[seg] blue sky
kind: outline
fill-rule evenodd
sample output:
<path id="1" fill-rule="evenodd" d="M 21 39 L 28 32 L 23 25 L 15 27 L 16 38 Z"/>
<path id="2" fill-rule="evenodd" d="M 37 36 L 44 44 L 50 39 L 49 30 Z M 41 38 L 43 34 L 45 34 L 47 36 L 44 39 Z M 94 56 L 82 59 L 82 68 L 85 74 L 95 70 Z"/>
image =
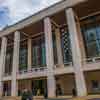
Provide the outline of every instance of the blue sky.
<path id="1" fill-rule="evenodd" d="M 24 18 L 25 18 L 37 12 L 42 9 L 51 5 L 57 2 L 62 1 L 60 0 L 0 0 L 0 27 L 4 27 L 4 26 L 13 24 Z"/>
<path id="2" fill-rule="evenodd" d="M 4 27 L 9 23 L 10 23 L 9 13 L 9 9 L 5 7 L 1 7 L 0 10 L 0 29 Z"/>

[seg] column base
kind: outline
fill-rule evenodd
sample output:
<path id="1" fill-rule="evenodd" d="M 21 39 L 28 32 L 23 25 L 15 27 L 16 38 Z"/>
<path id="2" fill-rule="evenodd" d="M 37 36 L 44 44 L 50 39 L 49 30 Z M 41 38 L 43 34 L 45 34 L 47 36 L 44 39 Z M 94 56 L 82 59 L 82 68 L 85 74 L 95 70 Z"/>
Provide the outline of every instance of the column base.
<path id="1" fill-rule="evenodd" d="M 78 72 L 78 74 L 77 72 L 75 76 L 76 78 L 76 82 L 77 92 L 77 96 L 86 96 L 87 94 L 87 90 L 84 77 L 83 74 L 83 72 Z"/>

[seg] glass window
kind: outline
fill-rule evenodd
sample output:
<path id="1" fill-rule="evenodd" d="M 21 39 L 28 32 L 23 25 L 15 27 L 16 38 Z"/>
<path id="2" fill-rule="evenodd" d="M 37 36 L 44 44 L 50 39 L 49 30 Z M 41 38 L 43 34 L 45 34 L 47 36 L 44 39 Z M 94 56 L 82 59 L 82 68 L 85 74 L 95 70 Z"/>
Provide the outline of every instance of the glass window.
<path id="1" fill-rule="evenodd" d="M 95 57 L 100 56 L 100 26 L 95 24 L 89 24 L 85 25 L 81 28 L 84 28 L 82 30 L 84 34 L 85 42 L 86 46 L 85 44 L 86 47 L 87 55 L 87 57 Z"/>
<path id="2" fill-rule="evenodd" d="M 27 48 L 21 48 L 20 51 L 19 56 L 19 60 L 20 58 L 19 63 L 20 67 L 19 68 L 20 70 L 24 70 L 27 69 Z"/>
<path id="3" fill-rule="evenodd" d="M 32 80 L 32 91 L 35 96 L 40 95 L 44 95 L 44 94 L 47 89 L 47 84 L 45 79 L 41 80 Z"/>
<path id="4" fill-rule="evenodd" d="M 53 44 L 53 50 L 54 60 L 54 64 L 57 64 L 58 62 L 57 56 L 57 52 L 56 41 L 55 32 L 52 32 L 52 36 Z"/>
<path id="5" fill-rule="evenodd" d="M 6 64 L 5 62 L 6 66 L 5 64 L 6 69 L 5 67 L 5 73 L 6 73 L 10 74 L 12 70 L 12 62 L 13 58 L 12 60 L 13 56 L 13 48 L 9 47 L 8 48 L 8 49 L 6 53 Z"/>
<path id="6" fill-rule="evenodd" d="M 46 65 L 46 56 L 45 45 L 43 39 L 45 39 L 41 36 L 37 38 L 32 40 L 32 66 L 35 67 L 42 67 Z"/>
<path id="7" fill-rule="evenodd" d="M 46 44 L 42 43 L 42 60 L 41 58 L 42 62 L 42 65 L 45 66 L 46 64 L 46 54 L 45 45 Z"/>
<path id="8" fill-rule="evenodd" d="M 40 65 L 40 50 L 39 46 L 34 46 L 33 49 L 33 60 L 32 63 L 33 61 L 33 66 Z"/>
<path id="9" fill-rule="evenodd" d="M 72 62 L 72 56 L 71 47 L 69 34 L 67 30 L 68 29 L 62 29 L 61 32 L 61 42 L 63 55 L 64 64 L 69 64 L 67 63 Z"/>
<path id="10" fill-rule="evenodd" d="M 90 81 L 92 82 L 92 89 L 95 90 L 99 90 L 99 81 L 95 80 Z"/>

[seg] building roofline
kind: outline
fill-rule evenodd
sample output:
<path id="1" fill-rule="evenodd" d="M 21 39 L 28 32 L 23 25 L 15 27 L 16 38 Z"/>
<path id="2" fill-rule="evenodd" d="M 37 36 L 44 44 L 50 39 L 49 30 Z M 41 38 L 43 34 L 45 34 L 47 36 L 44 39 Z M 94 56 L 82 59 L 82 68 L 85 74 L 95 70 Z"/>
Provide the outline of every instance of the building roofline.
<path id="1" fill-rule="evenodd" d="M 19 24 L 24 21 L 32 17 L 33 16 L 34 16 L 42 12 L 42 11 L 46 11 L 45 10 L 50 8 L 66 0 L 62 0 L 52 5 L 41 10 L 25 18 L 24 18 L 21 20 L 13 24 L 8 26 L 3 29 L 4 30 L 17 24 Z"/>
<path id="2" fill-rule="evenodd" d="M 66 9 L 75 5 L 79 3 L 80 3 L 80 1 L 86 1 L 84 0 L 77 0 L 79 1 L 74 0 L 75 1 L 71 0 L 63 0 L 59 2 L 58 2 L 51 6 L 41 10 L 39 12 L 35 13 L 32 15 L 16 23 L 5 28 L 1 31 L 0 32 L 0 37 L 4 36 L 13 32 L 20 29 L 25 27 L 31 24 L 43 19 L 44 18 L 48 16 L 50 16 L 64 9 Z"/>

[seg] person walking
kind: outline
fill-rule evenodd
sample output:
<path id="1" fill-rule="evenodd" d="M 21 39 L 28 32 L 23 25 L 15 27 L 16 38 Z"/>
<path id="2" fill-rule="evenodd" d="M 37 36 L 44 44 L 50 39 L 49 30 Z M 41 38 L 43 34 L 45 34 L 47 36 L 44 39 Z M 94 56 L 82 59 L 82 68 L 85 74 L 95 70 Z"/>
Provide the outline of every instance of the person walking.
<path id="1" fill-rule="evenodd" d="M 77 93 L 75 88 L 73 88 L 72 91 L 73 96 L 76 97 L 77 95 Z"/>
<path id="2" fill-rule="evenodd" d="M 22 96 L 21 100 L 33 100 L 33 96 L 31 92 L 29 90 L 25 89 L 22 94 Z"/>
<path id="3" fill-rule="evenodd" d="M 44 92 L 44 98 L 47 99 L 48 97 L 47 89 L 45 87 Z"/>

